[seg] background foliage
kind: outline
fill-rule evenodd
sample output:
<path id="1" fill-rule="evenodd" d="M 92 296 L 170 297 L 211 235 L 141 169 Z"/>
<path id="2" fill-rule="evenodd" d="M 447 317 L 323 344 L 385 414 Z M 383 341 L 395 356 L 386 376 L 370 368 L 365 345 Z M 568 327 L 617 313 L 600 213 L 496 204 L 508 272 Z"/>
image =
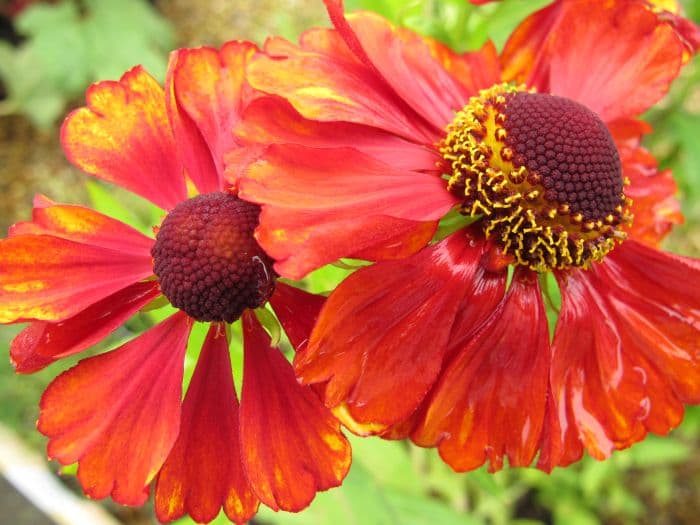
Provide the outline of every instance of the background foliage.
<path id="1" fill-rule="evenodd" d="M 700 408 L 689 408 L 684 424 L 667 438 L 652 437 L 602 463 L 587 458 L 573 467 L 555 470 L 550 476 L 533 469 L 508 470 L 492 475 L 483 470 L 456 475 L 439 458 L 435 450 L 422 450 L 406 443 L 353 438 L 354 464 L 343 487 L 318 495 L 311 507 L 298 516 L 262 510 L 255 521 L 272 525 L 454 525 L 530 525 L 548 523 L 560 525 L 697 523 L 700 512 Z M 157 2 L 155 6 L 140 0 L 63 0 L 51 3 L 35 3 L 13 19 L 14 43 L 0 41 L 0 74 L 5 96 L 0 98 L 0 115 L 20 115 L 52 137 L 56 135 L 56 121 L 70 105 L 78 104 L 86 85 L 98 79 L 116 78 L 135 63 L 141 63 L 162 79 L 169 48 L 183 44 L 186 22 L 166 19 L 160 14 L 177 12 L 177 0 Z M 668 238 L 667 247 L 675 252 L 700 255 L 700 161 L 696 145 L 700 130 L 700 68 L 696 60 L 687 68 L 666 99 L 645 117 L 656 128 L 647 144 L 666 167 L 675 170 L 687 223 Z M 460 51 L 478 48 L 490 37 L 500 48 L 515 25 L 532 11 L 547 4 L 547 0 L 509 0 L 476 8 L 463 0 L 345 0 L 349 9 L 372 9 L 398 23 L 441 40 Z M 44 439 L 34 430 L 38 399 L 43 388 L 60 370 L 76 362 L 77 358 L 31 376 L 15 376 L 5 358 L 0 362 L 0 421 L 13 429 L 39 450 L 45 446 Z M 276 11 L 263 1 L 270 25 L 256 25 L 250 34 L 220 34 L 220 42 L 201 40 L 188 29 L 186 44 L 219 43 L 228 38 L 262 38 L 271 33 L 294 37 L 311 19 L 326 24 L 319 0 L 278 0 Z M 159 212 L 146 202 L 93 180 L 75 199 L 87 199 L 101 211 L 139 225 L 146 232 L 160 221 Z M 138 315 L 94 352 L 117 346 L 167 314 L 162 310 Z M 329 266 L 313 274 L 305 284 L 318 293 L 332 288 L 348 271 Z M 226 20 L 226 16 L 254 16 L 249 3 L 210 1 L 211 12 Z M 231 346 L 234 374 L 240 392 L 242 355 L 236 342 Z M 203 330 L 197 330 L 188 351 L 187 368 L 191 375 Z M 1 327 L 0 346 L 6 356 L 9 341 L 21 327 Z M 112 508 L 124 521 L 150 520 L 151 512 L 134 513 Z M 700 2 L 688 1 L 685 6 L 689 17 L 700 20 Z M 0 117 L 0 127 L 18 121 Z M 187 17 L 199 17 L 191 3 Z M 190 525 L 190 520 L 181 520 L 177 525 Z M 304 7 L 303 18 L 294 14 Z M 222 517 L 214 523 L 228 523 Z"/>

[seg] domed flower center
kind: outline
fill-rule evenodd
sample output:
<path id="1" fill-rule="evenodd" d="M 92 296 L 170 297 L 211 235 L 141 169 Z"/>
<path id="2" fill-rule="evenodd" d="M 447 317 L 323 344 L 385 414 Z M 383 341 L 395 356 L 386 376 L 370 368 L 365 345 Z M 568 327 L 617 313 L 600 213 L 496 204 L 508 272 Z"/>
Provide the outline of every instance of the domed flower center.
<path id="1" fill-rule="evenodd" d="M 460 210 L 464 215 L 480 216 L 485 234 L 500 244 L 504 252 L 512 256 L 515 263 L 537 271 L 578 267 L 586 268 L 594 261 L 599 261 L 627 236 L 620 227 L 632 221 L 628 209 L 631 203 L 622 192 L 624 184 L 618 152 L 606 125 L 589 109 L 571 100 L 546 94 L 536 94 L 504 84 L 484 90 L 470 100 L 447 128 L 447 135 L 439 147 L 449 171 L 448 189 L 463 200 Z"/>
<path id="2" fill-rule="evenodd" d="M 255 308 L 264 304 L 271 296 L 275 286 L 275 278 L 272 268 L 272 261 L 259 246 L 253 236 L 253 232 L 258 223 L 260 209 L 257 205 L 241 200 L 230 194 L 221 192 L 201 195 L 180 203 L 165 218 L 156 236 L 156 240 L 151 252 L 154 260 L 154 272 L 159 280 L 161 290 L 171 304 L 199 321 L 221 321 L 232 322 L 239 318 L 246 308 Z"/>

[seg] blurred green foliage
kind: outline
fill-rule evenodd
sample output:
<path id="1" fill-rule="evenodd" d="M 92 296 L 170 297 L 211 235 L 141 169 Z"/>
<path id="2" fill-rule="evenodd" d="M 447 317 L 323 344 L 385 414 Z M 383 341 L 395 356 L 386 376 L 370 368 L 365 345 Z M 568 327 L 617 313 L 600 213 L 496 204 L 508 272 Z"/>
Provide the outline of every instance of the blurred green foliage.
<path id="1" fill-rule="evenodd" d="M 492 474 L 483 469 L 464 474 L 453 473 L 434 450 L 424 450 L 407 443 L 352 437 L 354 463 L 344 486 L 318 495 L 308 510 L 298 514 L 275 513 L 262 506 L 256 522 L 277 525 L 530 525 L 548 523 L 559 525 L 690 523 L 697 517 L 700 480 L 700 407 L 689 408 L 683 424 L 668 437 L 653 436 L 601 463 L 590 458 L 547 475 L 535 469 L 514 469 Z M 28 40 L 17 50 L 0 46 L 0 72 L 11 94 L 0 111 L 23 111 L 39 125 L 51 124 L 62 111 L 66 100 L 78 95 L 90 80 L 116 78 L 133 63 L 144 63 L 154 74 L 162 76 L 168 42 L 172 42 L 171 30 L 142 1 L 130 0 L 116 3 L 86 0 L 79 5 L 70 0 L 51 6 L 41 4 L 25 12 L 16 23 Z M 646 141 L 664 168 L 674 169 L 688 222 L 669 242 L 676 251 L 697 254 L 700 247 L 692 244 L 700 219 L 700 165 L 696 145 L 700 130 L 700 69 L 696 61 L 687 67 L 668 97 L 646 116 L 656 130 Z M 547 0 L 508 0 L 475 8 L 465 0 L 346 0 L 347 9 L 372 9 L 398 23 L 439 39 L 459 51 L 477 49 L 490 37 L 500 49 L 515 25 Z M 0 419 L 41 447 L 43 440 L 33 428 L 38 398 L 43 387 L 68 363 L 58 363 L 33 376 L 14 377 L 9 366 L 0 367 Z M 87 190 L 96 208 L 148 232 L 160 221 L 162 212 L 143 200 L 111 186 L 91 180 Z M 141 313 L 95 351 L 116 347 L 168 314 L 168 308 Z M 331 265 L 312 274 L 304 285 L 318 294 L 331 290 L 350 270 Z M 233 325 L 231 346 L 233 374 L 239 393 L 242 370 L 241 327 Z M 189 382 L 207 325 L 197 324 L 187 352 L 185 382 Z M 7 347 L 16 327 L 0 330 L 0 345 Z M 555 308 L 560 300 L 555 282 L 545 281 Z M 700 2 L 687 2 L 688 13 L 697 20 L 700 15 Z M 190 519 L 182 519 L 176 525 L 194 525 Z M 222 515 L 214 524 L 229 523 Z M 445 232 L 454 226 L 445 221 Z"/>
<path id="2" fill-rule="evenodd" d="M 162 79 L 165 69 L 167 51 L 175 45 L 172 27 L 144 0 L 120 0 L 116 2 L 101 0 L 63 0 L 55 4 L 36 3 L 23 10 L 14 22 L 16 29 L 26 39 L 16 48 L 6 42 L 0 42 L 0 77 L 8 93 L 8 98 L 0 102 L 0 114 L 20 113 L 26 115 L 39 128 L 49 128 L 64 111 L 68 102 L 82 94 L 88 84 L 97 80 L 116 79 L 126 70 L 136 64 L 142 64 L 153 74 Z"/>

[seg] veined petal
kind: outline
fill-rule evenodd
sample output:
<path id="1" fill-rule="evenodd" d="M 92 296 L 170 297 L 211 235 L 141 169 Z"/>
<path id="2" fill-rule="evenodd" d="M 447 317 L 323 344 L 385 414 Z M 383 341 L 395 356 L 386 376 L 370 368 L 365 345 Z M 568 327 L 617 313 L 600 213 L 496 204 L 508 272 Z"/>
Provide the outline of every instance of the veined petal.
<path id="1" fill-rule="evenodd" d="M 170 453 L 157 478 L 155 489 L 155 503 L 157 518 L 162 522 L 169 522 L 188 513 L 197 523 L 208 523 L 216 517 L 222 507 L 229 519 L 238 524 L 246 523 L 257 511 L 259 501 L 252 490 L 243 470 L 239 432 L 239 408 L 231 372 L 231 365 L 226 337 L 216 333 L 222 328 L 212 324 L 204 344 L 183 404 L 181 431 Z"/>
<path id="2" fill-rule="evenodd" d="M 136 67 L 123 75 L 119 82 L 110 81 L 95 83 L 86 92 L 86 106 L 76 110 L 67 117 L 61 129 L 61 141 L 67 158 L 78 167 L 88 173 L 104 180 L 117 184 L 146 198 L 164 209 L 170 209 L 187 197 L 182 167 L 179 161 L 166 110 L 164 92 L 155 79 L 140 67 Z"/>
<path id="3" fill-rule="evenodd" d="M 344 257 L 372 260 L 400 259 L 416 252 L 429 243 L 437 228 L 437 221 L 423 222 L 410 221 L 382 215 L 377 215 L 366 217 L 358 216 L 351 211 L 342 213 L 332 210 L 317 213 L 274 207 L 263 207 L 260 217 L 260 224 L 255 234 L 258 242 L 271 257 L 276 258 L 275 269 L 279 275 L 293 279 L 298 279 L 315 269 Z"/>
<path id="4" fill-rule="evenodd" d="M 322 306 L 326 300 L 324 296 L 311 293 L 295 287 L 287 285 L 281 282 L 277 282 L 275 292 L 270 299 L 270 303 L 293 347 L 297 351 L 305 347 L 312 329 L 317 319 Z"/>
<path id="5" fill-rule="evenodd" d="M 550 442 L 542 446 L 549 451 L 540 458 L 540 467 L 548 470 L 557 465 L 566 465 L 580 458 L 584 448 L 594 457 L 601 459 L 644 438 L 648 431 L 664 434 L 680 423 L 683 413 L 682 403 L 697 403 L 700 399 L 700 356 L 696 350 L 700 326 L 700 299 L 697 295 L 700 271 L 697 261 L 667 254 L 628 240 L 591 271 L 559 276 L 562 293 L 562 309 L 554 338 L 552 352 L 551 384 L 555 418 L 548 431 Z"/>
<path id="6" fill-rule="evenodd" d="M 206 47 L 179 50 L 171 54 L 168 79 L 168 110 L 181 157 L 190 177 L 200 193 L 220 191 L 223 187 L 224 153 L 236 147 L 232 132 L 248 99 L 244 74 L 246 65 L 258 48 L 250 42 L 233 41 L 226 44 L 219 50 Z"/>
<path id="7" fill-rule="evenodd" d="M 278 97 L 264 97 L 254 101 L 245 110 L 242 122 L 235 131 L 240 140 L 254 145 L 259 143 L 274 144 L 290 143 L 315 148 L 353 148 L 399 170 L 426 171 L 434 171 L 436 164 L 441 158 L 436 150 L 430 146 L 414 143 L 382 130 L 367 126 L 344 122 L 322 122 L 305 119 L 286 101 Z"/>
<path id="8" fill-rule="evenodd" d="M 470 297 L 484 247 L 483 243 L 471 242 L 462 233 L 458 233 L 406 259 L 383 262 L 361 269 L 351 275 L 331 294 L 322 310 L 307 347 L 297 354 L 295 361 L 297 375 L 303 383 L 326 383 L 324 402 L 331 408 L 345 403 L 352 418 L 360 424 L 371 423 L 386 427 L 402 421 L 414 411 L 438 376 L 458 310 Z"/>
<path id="9" fill-rule="evenodd" d="M 278 39 L 270 40 L 265 47 L 266 55 L 260 54 L 253 58 L 247 70 L 247 79 L 253 87 L 266 93 L 280 96 L 289 101 L 300 114 L 309 119 L 327 122 L 341 121 L 362 124 L 380 129 L 414 142 L 431 144 L 439 140 L 440 131 L 429 125 L 405 104 L 370 65 L 359 60 L 337 38 L 313 39 L 314 44 L 326 43 L 330 46 L 323 50 L 300 47 L 284 44 Z"/>
<path id="10" fill-rule="evenodd" d="M 125 287 L 152 275 L 152 266 L 150 254 L 128 254 L 94 245 L 77 243 L 63 238 L 46 235 L 22 235 L 0 240 L 0 323 L 9 323 L 26 320 L 62 321 L 80 312 L 86 308 Z"/>
<path id="11" fill-rule="evenodd" d="M 354 52 L 359 45 L 362 52 L 357 58 L 369 62 L 391 89 L 421 117 L 438 131 L 442 130 L 454 119 L 454 112 L 462 108 L 476 91 L 470 92 L 446 69 L 446 65 L 463 62 L 463 57 L 430 38 L 423 37 L 407 29 L 396 27 L 377 14 L 369 12 L 354 13 L 343 17 L 343 2 L 338 0 L 326 0 L 326 4 L 331 20 Z M 465 63 L 462 71 L 469 70 Z"/>
<path id="12" fill-rule="evenodd" d="M 244 463 L 248 478 L 257 496 L 267 505 L 275 510 L 299 511 L 309 504 L 317 492 L 340 485 L 349 468 L 351 459 L 350 446 L 341 432 L 339 423 L 323 405 L 311 388 L 298 385 L 291 366 L 277 348 L 271 348 L 269 338 L 250 310 L 243 313 L 244 342 L 245 348 L 243 390 L 241 404 L 241 439 Z"/>
<path id="13" fill-rule="evenodd" d="M 642 353 L 667 378 L 679 400 L 685 403 L 700 403 L 700 354 L 697 348 L 700 332 L 700 266 L 698 260 L 662 252 L 634 241 L 627 241 L 606 258 L 607 264 L 601 266 L 599 272 L 602 282 L 600 290 L 605 290 L 618 317 L 622 335 L 627 338 L 627 347 Z"/>
<path id="14" fill-rule="evenodd" d="M 74 205 L 55 204 L 42 197 L 36 197 L 31 221 L 16 223 L 9 230 L 9 236 L 28 235 L 26 234 L 39 235 L 44 234 L 62 238 L 75 242 L 111 249 L 123 253 L 142 256 L 150 258 L 150 251 L 154 241 L 130 226 L 96 211 L 82 206 Z"/>
<path id="15" fill-rule="evenodd" d="M 41 321 L 33 322 L 15 337 L 10 346 L 10 357 L 13 365 L 18 373 L 29 373 L 37 371 L 63 357 L 83 351 L 105 338 L 109 334 L 118 328 L 141 308 L 157 296 L 160 292 L 157 281 L 146 281 L 131 285 L 89 306 L 84 310 L 66 320 L 55 323 Z"/>
<path id="16" fill-rule="evenodd" d="M 97 499 L 111 495 L 116 502 L 127 505 L 142 505 L 148 497 L 148 486 L 161 467 L 176 439 L 179 429 L 184 354 L 191 323 L 185 314 L 178 313 L 137 338 L 111 352 L 87 359 L 56 378 L 48 387 L 41 399 L 38 429 L 49 438 L 47 455 L 63 464 L 79 463 L 77 477 L 87 495 Z"/>
<path id="17" fill-rule="evenodd" d="M 563 96 L 579 102 L 596 112 L 604 121 L 609 122 L 621 117 L 639 115 L 662 97 L 678 74 L 683 60 L 684 49 L 671 26 L 661 22 L 655 14 L 641 3 L 629 2 L 607 4 L 595 1 L 580 1 L 565 4 L 557 30 L 552 38 L 549 91 L 553 94 Z"/>
<path id="18" fill-rule="evenodd" d="M 527 466 L 531 464 L 538 450 L 544 417 L 548 383 L 549 353 L 548 327 L 540 290 L 535 274 L 527 270 L 517 270 L 505 299 L 485 324 L 458 352 L 442 373 L 428 404 L 423 420 L 412 436 L 418 443 L 438 445 L 441 456 L 454 470 L 463 471 L 474 469 L 489 461 L 489 471 L 502 469 L 504 456 L 508 458 L 510 466 Z"/>
<path id="19" fill-rule="evenodd" d="M 264 158 L 251 166 L 245 178 L 241 182 L 241 197 L 265 205 L 271 205 L 310 212 L 340 213 L 344 211 L 351 211 L 356 215 L 380 214 L 413 221 L 438 221 L 458 200 L 447 191 L 445 182 L 435 173 L 422 173 L 411 170 L 399 170 L 350 148 L 318 149 L 294 145 L 273 145 L 268 148 Z"/>

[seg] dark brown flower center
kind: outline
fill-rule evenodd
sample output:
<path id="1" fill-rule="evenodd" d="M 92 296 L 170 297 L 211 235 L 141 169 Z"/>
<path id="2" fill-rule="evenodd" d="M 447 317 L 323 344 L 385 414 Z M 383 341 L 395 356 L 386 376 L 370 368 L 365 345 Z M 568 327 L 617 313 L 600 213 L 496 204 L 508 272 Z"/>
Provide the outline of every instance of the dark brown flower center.
<path id="1" fill-rule="evenodd" d="M 474 96 L 448 127 L 446 136 L 440 147 L 449 175 L 448 189 L 462 199 L 461 212 L 466 215 L 479 215 L 485 233 L 501 245 L 505 253 L 513 256 L 514 262 L 537 271 L 589 266 L 591 262 L 601 260 L 626 235 L 619 227 L 632 221 L 628 211 L 630 202 L 623 193 L 624 183 L 619 156 L 614 142 L 605 124 L 589 109 L 571 100 L 550 95 L 527 92 L 507 85 L 497 85 Z"/>
<path id="2" fill-rule="evenodd" d="M 275 286 L 275 276 L 272 269 L 272 261 L 259 246 L 253 236 L 260 212 L 259 206 L 239 199 L 231 194 L 221 192 L 201 195 L 180 203 L 165 218 L 156 236 L 156 240 L 151 252 L 154 260 L 154 272 L 158 278 L 162 292 L 173 305 L 199 321 L 232 322 L 239 318 L 246 308 L 255 308 L 264 304 L 271 296 Z"/>

